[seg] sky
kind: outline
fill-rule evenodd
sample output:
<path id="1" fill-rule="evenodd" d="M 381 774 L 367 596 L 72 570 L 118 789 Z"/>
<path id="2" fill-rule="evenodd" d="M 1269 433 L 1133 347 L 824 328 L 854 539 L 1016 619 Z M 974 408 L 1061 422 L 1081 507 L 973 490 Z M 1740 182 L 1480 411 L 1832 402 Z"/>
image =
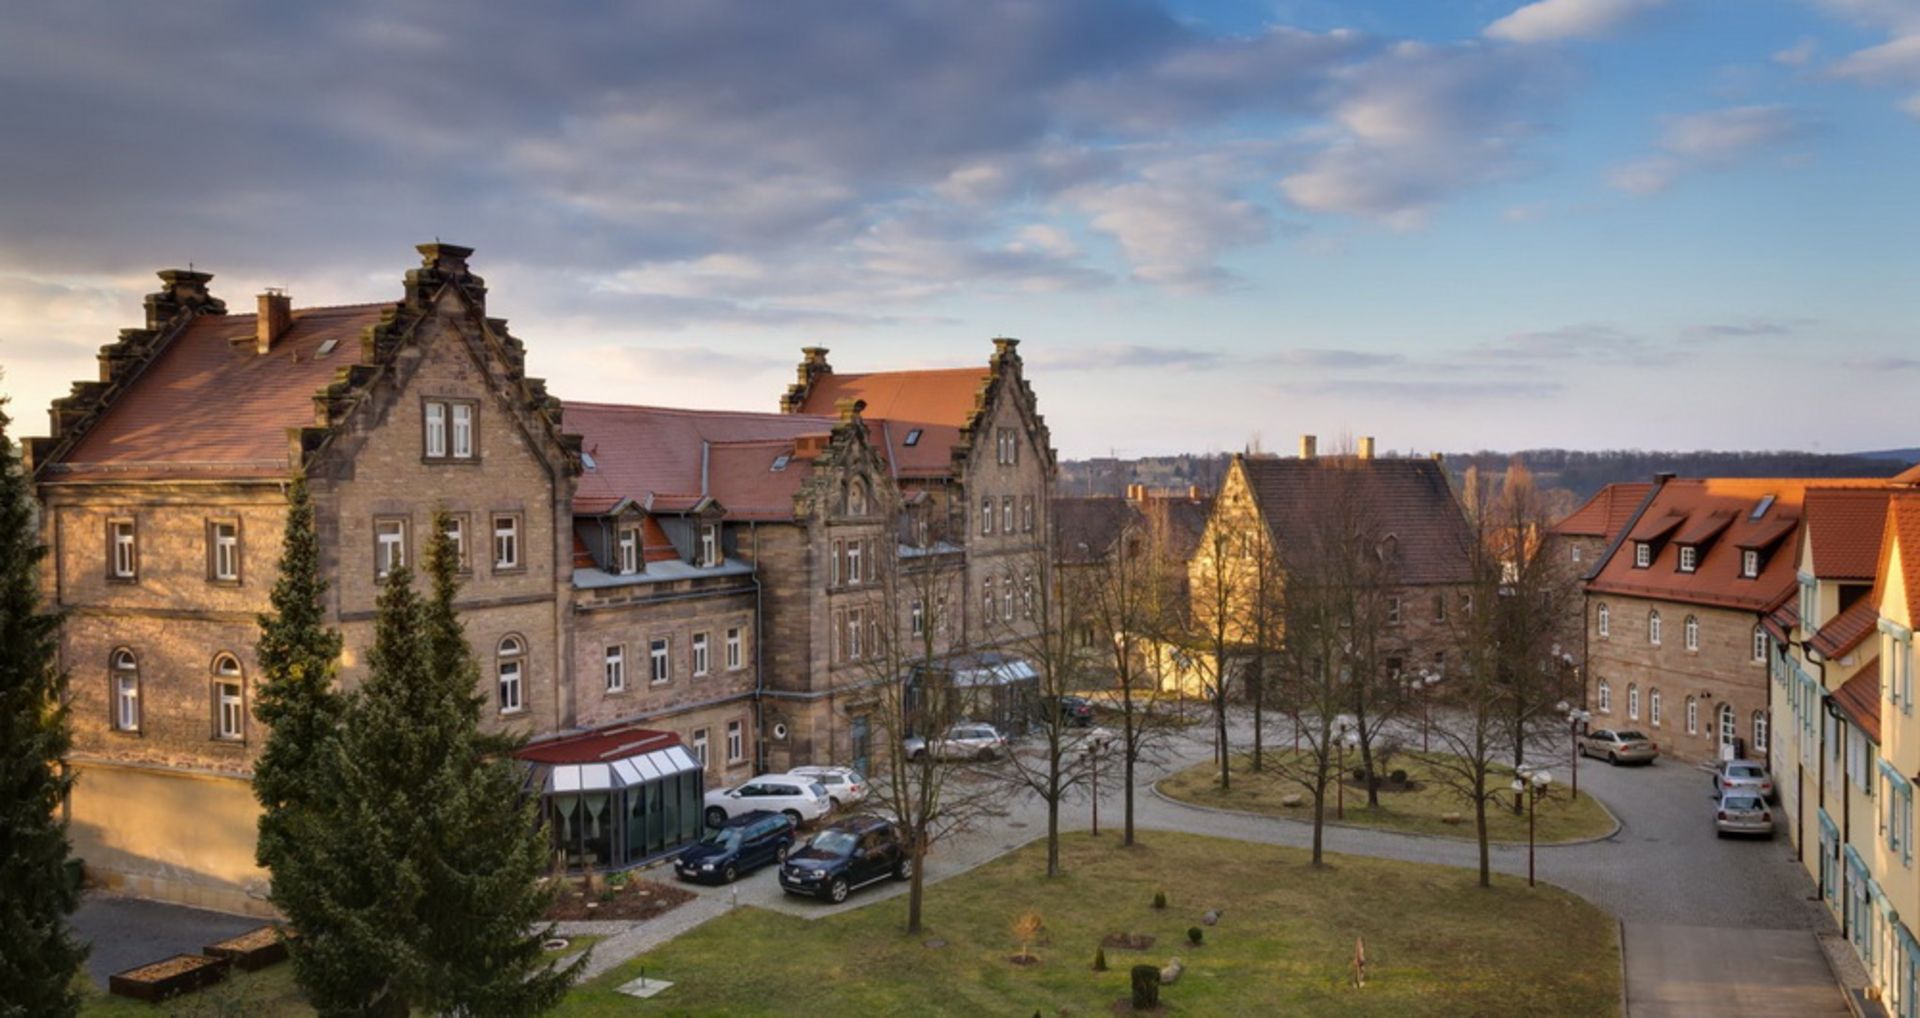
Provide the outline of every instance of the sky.
<path id="1" fill-rule="evenodd" d="M 1540 447 L 1864 450 L 1920 443 L 1920 0 L 1184 0 L 819 0 L 515 4 L 454 0 L 266 5 L 224 0 L 139 5 L 65 0 L 12 11 L 0 40 L 0 370 L 18 433 L 44 434 L 46 408 L 121 328 L 139 325 L 155 270 L 193 264 L 237 313 L 265 286 L 286 286 L 297 307 L 396 299 L 415 244 L 436 239 L 472 246 L 495 314 L 527 343 L 529 370 L 565 399 L 772 411 L 805 345 L 827 346 L 839 371 L 981 364 L 995 335 L 1013 336 L 1063 457 L 1292 447 L 1296 435 L 1377 436 L 1382 452 Z"/>

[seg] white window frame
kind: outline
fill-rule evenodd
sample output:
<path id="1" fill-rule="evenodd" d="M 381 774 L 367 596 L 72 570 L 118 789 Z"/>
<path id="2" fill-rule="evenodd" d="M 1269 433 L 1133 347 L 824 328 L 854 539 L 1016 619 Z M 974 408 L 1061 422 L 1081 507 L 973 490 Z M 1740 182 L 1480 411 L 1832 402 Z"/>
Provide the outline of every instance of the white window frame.
<path id="1" fill-rule="evenodd" d="M 691 739 L 693 754 L 703 769 L 707 767 L 709 762 L 710 729 L 703 727 L 693 730 Z"/>
<path id="2" fill-rule="evenodd" d="M 1663 719 L 1663 702 L 1661 694 L 1658 688 L 1651 688 L 1648 695 L 1649 720 L 1652 727 L 1661 727 Z"/>
<path id="3" fill-rule="evenodd" d="M 1015 510 L 1015 498 L 1011 495 L 1003 495 L 1002 500 L 1002 532 L 1010 535 L 1016 533 Z"/>
<path id="4" fill-rule="evenodd" d="M 137 657 L 129 649 L 117 648 L 110 656 L 110 672 L 113 679 L 115 708 L 113 717 L 115 730 L 138 733 L 141 729 L 141 684 Z"/>
<path id="5" fill-rule="evenodd" d="M 744 743 L 744 725 L 742 721 L 736 719 L 727 721 L 726 735 L 727 759 L 729 763 L 738 763 L 745 760 Z"/>
<path id="6" fill-rule="evenodd" d="M 1635 542 L 1635 557 L 1634 562 L 1635 568 L 1649 568 L 1652 560 L 1651 542 Z"/>
<path id="7" fill-rule="evenodd" d="M 982 498 L 981 525 L 981 535 L 990 537 L 994 532 L 994 519 L 995 513 L 993 496 L 985 494 Z"/>
<path id="8" fill-rule="evenodd" d="M 525 709 L 524 691 L 526 648 L 524 640 L 517 636 L 507 636 L 500 641 L 496 649 L 497 705 L 500 714 L 519 713 Z"/>
<path id="9" fill-rule="evenodd" d="M 1750 722 L 1750 734 L 1752 741 L 1749 752 L 1757 754 L 1766 752 L 1769 748 L 1768 743 L 1771 733 L 1771 724 L 1766 709 L 1753 711 Z"/>
<path id="10" fill-rule="evenodd" d="M 1691 545 L 1681 545 L 1678 551 L 1678 568 L 1681 573 L 1693 573 L 1697 571 L 1698 549 Z"/>
<path id="11" fill-rule="evenodd" d="M 524 567 L 520 537 L 521 517 L 516 513 L 496 513 L 492 515 L 493 527 L 493 570 L 497 572 L 518 570 Z"/>
<path id="12" fill-rule="evenodd" d="M 1596 685 L 1596 703 L 1598 711 L 1603 714 L 1611 714 L 1612 710 L 1611 693 L 1611 684 L 1605 679 L 1598 681 Z"/>
<path id="13" fill-rule="evenodd" d="M 641 545 L 640 527 L 629 525 L 619 528 L 617 538 L 617 572 L 622 575 L 631 575 L 640 572 Z"/>
<path id="14" fill-rule="evenodd" d="M 1015 617 L 1015 598 L 1016 592 L 1011 574 L 1003 574 L 1000 580 L 1002 591 L 1001 619 L 1011 622 Z"/>
<path id="15" fill-rule="evenodd" d="M 995 621 L 995 612 L 997 605 L 994 593 L 994 577 L 988 576 L 982 579 L 982 598 L 983 620 L 987 622 Z"/>
<path id="16" fill-rule="evenodd" d="M 424 458 L 441 459 L 446 457 L 448 445 L 447 416 L 447 404 L 439 401 L 430 401 L 424 404 Z"/>
<path id="17" fill-rule="evenodd" d="M 741 670 L 744 666 L 743 643 L 743 629 L 739 627 L 730 627 L 726 634 L 726 666 L 729 671 Z"/>
<path id="18" fill-rule="evenodd" d="M 703 526 L 701 534 L 701 566 L 711 568 L 721 564 L 719 526 L 711 524 Z"/>
<path id="19" fill-rule="evenodd" d="M 109 566 L 111 577 L 118 580 L 136 580 L 138 575 L 138 554 L 137 523 L 131 519 L 117 519 L 109 521 L 108 527 L 110 547 Z"/>
<path id="20" fill-rule="evenodd" d="M 458 459 L 471 459 L 474 455 L 474 404 L 457 402 L 450 404 L 450 431 L 449 456 Z"/>
<path id="21" fill-rule="evenodd" d="M 1697 616 L 1688 615 L 1684 622 L 1683 628 L 1685 648 L 1690 652 L 1697 652 L 1699 648 L 1700 625 Z"/>
<path id="22" fill-rule="evenodd" d="M 1689 735 L 1698 735 L 1698 702 L 1695 696 L 1689 695 L 1685 700 L 1686 730 Z"/>
<path id="23" fill-rule="evenodd" d="M 396 569 L 405 567 L 408 560 L 407 536 L 408 522 L 405 518 L 385 517 L 375 519 L 374 524 L 376 547 L 376 579 L 384 579 Z"/>
<path id="24" fill-rule="evenodd" d="M 1743 578 L 1756 578 L 1759 573 L 1760 551 L 1752 549 L 1744 549 L 1742 553 L 1742 559 L 1741 574 Z"/>
<path id="25" fill-rule="evenodd" d="M 671 638 L 653 638 L 649 644 L 650 680 L 652 684 L 663 684 L 671 681 L 671 664 L 670 660 L 671 646 Z"/>
<path id="26" fill-rule="evenodd" d="M 1763 626 L 1757 624 L 1753 627 L 1752 636 L 1752 661 L 1759 663 L 1766 662 L 1771 644 L 1770 638 Z"/>
<path id="27" fill-rule="evenodd" d="M 847 570 L 846 582 L 850 586 L 857 586 L 862 584 L 863 580 L 862 557 L 864 541 L 858 540 L 850 540 L 846 544 Z"/>
<path id="28" fill-rule="evenodd" d="M 623 692 L 625 688 L 624 653 L 624 644 L 611 644 L 605 648 L 604 663 L 605 691 L 611 693 Z"/>
<path id="29" fill-rule="evenodd" d="M 1628 687 L 1628 698 L 1627 715 L 1629 720 L 1638 721 L 1640 717 L 1640 695 L 1637 683 L 1630 683 Z"/>
<path id="30" fill-rule="evenodd" d="M 1651 646 L 1662 646 L 1662 621 L 1660 613 L 1656 610 L 1650 610 L 1648 616 L 1648 641 Z"/>
<path id="31" fill-rule="evenodd" d="M 465 572 L 470 569 L 468 554 L 465 513 L 452 513 L 447 515 L 445 533 L 455 546 L 458 571 Z"/>
<path id="32" fill-rule="evenodd" d="M 693 633 L 691 640 L 692 662 L 692 676 L 696 678 L 708 675 L 710 668 L 710 647 L 709 634 L 705 632 Z"/>
<path id="33" fill-rule="evenodd" d="M 1596 623 L 1597 635 L 1602 639 L 1610 638 L 1610 609 L 1607 603 L 1602 602 L 1597 606 L 1596 617 Z"/>
<path id="34" fill-rule="evenodd" d="M 1399 625 L 1402 621 L 1402 603 L 1399 595 L 1388 596 L 1386 610 L 1386 625 Z"/>
<path id="35" fill-rule="evenodd" d="M 925 606 L 923 600 L 916 598 L 911 601 L 909 610 L 910 618 L 910 634 L 917 637 L 925 634 Z"/>
<path id="36" fill-rule="evenodd" d="M 240 568 L 239 523 L 231 520 L 223 521 L 210 521 L 209 530 L 212 546 L 212 579 L 219 582 L 238 583 L 241 578 Z"/>

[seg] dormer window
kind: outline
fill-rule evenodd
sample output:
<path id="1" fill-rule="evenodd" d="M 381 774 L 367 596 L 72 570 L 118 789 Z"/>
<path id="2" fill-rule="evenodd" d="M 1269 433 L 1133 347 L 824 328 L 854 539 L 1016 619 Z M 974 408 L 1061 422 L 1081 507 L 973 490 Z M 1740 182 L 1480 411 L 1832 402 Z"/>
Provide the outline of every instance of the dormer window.
<path id="1" fill-rule="evenodd" d="M 700 565 L 704 567 L 715 567 L 721 563 L 719 526 L 715 525 L 705 525 L 701 532 Z"/>
<path id="2" fill-rule="evenodd" d="M 1760 572 L 1760 554 L 1758 550 L 1749 549 L 1742 552 L 1741 577 L 1746 578 L 1757 578 Z"/>
<path id="3" fill-rule="evenodd" d="M 1652 561 L 1652 545 L 1648 542 L 1636 542 L 1634 566 L 1641 569 L 1649 568 Z"/>
<path id="4" fill-rule="evenodd" d="M 792 456 L 783 453 L 777 456 L 773 461 L 770 467 L 770 472 L 780 472 L 785 470 L 790 462 Z"/>
<path id="5" fill-rule="evenodd" d="M 617 569 L 620 574 L 627 575 L 638 573 L 640 569 L 640 534 L 638 526 L 625 526 L 620 528 L 617 541 Z"/>
<path id="6" fill-rule="evenodd" d="M 923 430 L 919 428 L 915 428 L 909 430 L 903 442 L 905 446 L 910 447 L 917 446 L 923 434 Z"/>
<path id="7" fill-rule="evenodd" d="M 1694 573 L 1697 569 L 1698 550 L 1695 546 L 1684 545 L 1679 548 L 1678 555 L 1678 571 L 1685 573 Z"/>

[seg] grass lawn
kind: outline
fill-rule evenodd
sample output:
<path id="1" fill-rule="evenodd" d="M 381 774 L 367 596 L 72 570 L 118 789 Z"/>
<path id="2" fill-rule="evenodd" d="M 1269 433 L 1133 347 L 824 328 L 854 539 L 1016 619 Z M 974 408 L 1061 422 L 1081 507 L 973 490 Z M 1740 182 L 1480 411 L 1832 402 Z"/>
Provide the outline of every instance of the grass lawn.
<path id="1" fill-rule="evenodd" d="M 1413 791 L 1381 792 L 1379 809 L 1368 809 L 1365 791 L 1351 784 L 1346 789 L 1345 824 L 1467 839 L 1475 838 L 1472 812 L 1452 789 L 1435 779 L 1423 753 L 1402 753 L 1393 758 L 1391 769 L 1404 769 L 1420 787 Z M 1309 820 L 1313 809 L 1305 786 L 1270 769 L 1254 773 L 1249 755 L 1240 754 L 1233 761 L 1231 789 L 1223 794 L 1218 788 L 1218 769 L 1209 761 L 1162 779 L 1158 789 L 1169 797 L 1196 804 Z M 1614 827 L 1614 820 L 1586 792 L 1574 801 L 1564 783 L 1567 774 L 1555 770 L 1553 787 L 1538 803 L 1536 838 L 1541 844 L 1605 836 Z M 1510 806 L 1504 809 L 1489 808 L 1489 835 L 1492 840 L 1524 843 L 1527 839 L 1527 816 L 1514 816 Z M 1509 802 L 1511 771 L 1501 767 L 1498 782 L 1503 801 Z M 1335 820 L 1334 789 L 1329 786 L 1326 818 Z M 1291 749 L 1267 752 L 1268 763 L 1292 756 Z M 1301 794 L 1303 806 L 1282 806 L 1284 796 Z M 1441 820 L 1448 813 L 1460 813 L 1464 822 L 1454 825 Z"/>
<path id="2" fill-rule="evenodd" d="M 926 931 L 904 937 L 905 897 L 813 921 L 749 907 L 722 916 L 574 991 L 557 1013 L 572 1016 L 651 1014 L 827 1014 L 1105 1015 L 1128 994 L 1128 967 L 1182 957 L 1187 972 L 1161 995 L 1167 1013 L 1218 1015 L 1617 1015 L 1620 1005 L 1619 962 L 1612 919 L 1567 892 L 1497 877 L 1494 888 L 1481 890 L 1469 870 L 1337 856 L 1317 872 L 1299 850 L 1151 830 L 1134 849 L 1123 849 L 1115 836 L 1067 835 L 1062 842 L 1065 876 L 1043 880 L 1044 844 L 1038 843 L 928 889 Z M 1040 914 L 1047 931 L 1033 947 L 1041 962 L 1021 967 L 1008 960 L 1021 948 L 1013 926 L 1028 911 Z M 1097 944 L 1114 932 L 1150 934 L 1158 941 L 1145 952 L 1108 949 L 1109 972 L 1090 971 Z M 675 983 L 657 998 L 640 1002 L 616 993 L 615 987 L 638 976 L 643 964 L 648 976 Z M 1356 937 L 1364 937 L 1370 976 L 1363 990 L 1348 986 Z M 1212 907 L 1225 909 L 1219 926 L 1204 928 L 1205 946 L 1190 947 L 1184 932 Z M 1170 900 L 1165 911 L 1151 908 L 1160 889 Z"/>
<path id="3" fill-rule="evenodd" d="M 290 1018 L 315 1014 L 294 982 L 292 963 L 282 962 L 251 973 L 235 971 L 225 982 L 154 1005 L 109 993 L 82 976 L 85 989 L 80 1014 L 86 1018 L 197 1018 L 201 1016 L 244 1016 L 248 1018 Z M 567 938 L 572 942 L 567 950 L 551 954 L 556 957 L 583 949 L 605 938 L 594 935 Z"/>

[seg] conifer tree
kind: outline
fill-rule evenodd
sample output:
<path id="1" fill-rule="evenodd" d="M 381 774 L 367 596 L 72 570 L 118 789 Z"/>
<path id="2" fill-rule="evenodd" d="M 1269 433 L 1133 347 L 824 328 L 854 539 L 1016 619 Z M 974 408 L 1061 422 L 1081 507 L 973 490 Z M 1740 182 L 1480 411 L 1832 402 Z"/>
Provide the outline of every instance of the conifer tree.
<path id="1" fill-rule="evenodd" d="M 78 891 L 68 879 L 69 842 L 58 810 L 72 781 L 61 766 L 70 742 L 65 703 L 65 677 L 55 666 L 59 617 L 40 611 L 37 565 L 45 553 L 37 540 L 32 496 L 6 429 L 10 422 L 0 398 L 0 1016 L 63 1016 L 75 1014 L 79 1001 L 72 983 L 87 950 L 72 937 L 66 920 L 78 904 Z"/>

